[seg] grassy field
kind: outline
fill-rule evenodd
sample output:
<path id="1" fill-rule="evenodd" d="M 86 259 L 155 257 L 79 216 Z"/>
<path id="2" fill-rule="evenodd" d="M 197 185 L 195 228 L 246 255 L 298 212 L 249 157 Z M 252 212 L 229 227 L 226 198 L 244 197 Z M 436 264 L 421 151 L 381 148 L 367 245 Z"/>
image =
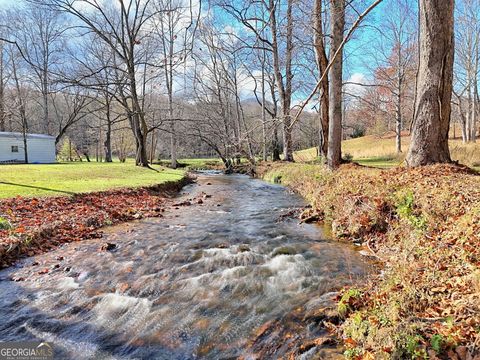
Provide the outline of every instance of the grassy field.
<path id="1" fill-rule="evenodd" d="M 132 163 L 96 163 L 79 162 L 75 163 L 68 163 L 37 165 L 0 165 L 0 198 L 8 198 L 18 196 L 36 196 L 69 195 L 86 192 L 101 191 L 115 188 L 149 186 L 166 182 L 180 180 L 186 173 L 182 170 L 175 170 L 157 166 L 153 166 L 157 171 L 137 167 Z"/>
<path id="2" fill-rule="evenodd" d="M 213 166 L 213 167 L 218 166 L 222 166 L 222 161 L 218 158 L 188 158 L 184 159 L 178 159 L 178 164 L 180 168 L 185 168 L 189 170 L 198 170 L 207 169 Z M 159 164 L 168 167 L 170 164 L 170 160 L 166 159 L 159 160 Z"/>
<path id="3" fill-rule="evenodd" d="M 358 162 L 363 165 L 385 168 L 402 164 L 410 143 L 409 136 L 402 136 L 402 144 L 403 152 L 399 157 L 395 153 L 395 138 L 392 136 L 379 137 L 370 135 L 368 136 L 347 140 L 342 142 L 342 151 L 344 155 L 350 155 L 354 161 Z M 462 163 L 478 169 L 480 166 L 480 143 L 463 144 L 461 140 L 452 138 L 449 142 L 452 159 L 457 160 Z M 294 155 L 295 160 L 301 162 L 314 160 L 316 156 L 316 148 L 312 148 L 295 152 Z"/>

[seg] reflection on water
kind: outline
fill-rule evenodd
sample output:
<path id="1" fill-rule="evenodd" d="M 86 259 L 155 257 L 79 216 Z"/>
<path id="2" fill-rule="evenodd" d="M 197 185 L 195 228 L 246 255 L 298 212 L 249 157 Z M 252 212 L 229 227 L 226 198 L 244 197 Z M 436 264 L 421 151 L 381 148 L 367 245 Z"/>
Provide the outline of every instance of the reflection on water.
<path id="1" fill-rule="evenodd" d="M 188 186 L 186 198 L 203 197 L 203 204 L 168 209 L 164 218 L 146 220 L 109 229 L 105 238 L 67 245 L 53 252 L 26 260 L 24 269 L 8 269 L 0 273 L 0 341 L 39 339 L 54 342 L 59 358 L 146 359 L 163 359 L 224 358 L 244 355 L 246 341 L 261 325 L 305 304 L 314 297 L 318 297 L 364 274 L 366 267 L 357 252 L 346 245 L 322 240 L 321 229 L 314 225 L 299 225 L 295 219 L 278 222 L 278 218 L 287 209 L 304 205 L 301 199 L 280 186 L 269 184 L 240 175 L 218 175 L 204 174 L 199 177 L 198 184 Z M 8 279 L 26 272 L 36 273 L 25 281 L 13 282 Z M 106 240 L 118 245 L 114 251 L 97 251 Z M 37 275 L 44 267 L 49 269 L 48 274 Z"/>

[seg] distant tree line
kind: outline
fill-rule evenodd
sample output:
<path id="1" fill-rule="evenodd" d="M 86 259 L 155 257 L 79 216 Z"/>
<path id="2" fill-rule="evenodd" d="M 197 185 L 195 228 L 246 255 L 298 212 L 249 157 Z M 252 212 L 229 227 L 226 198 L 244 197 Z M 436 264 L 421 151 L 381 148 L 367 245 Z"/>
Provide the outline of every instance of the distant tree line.
<path id="1" fill-rule="evenodd" d="M 342 163 L 341 141 L 349 136 L 394 131 L 397 153 L 403 152 L 402 134 L 411 133 L 413 141 L 406 161 L 412 166 L 439 161 L 450 161 L 447 142 L 452 108 L 464 141 L 475 141 L 478 129 L 479 96 L 478 89 L 479 31 L 478 0 L 457 1 L 456 23 L 458 36 L 454 63 L 453 0 L 442 2 L 442 10 L 434 1 L 422 0 L 418 10 L 414 0 L 385 0 L 382 9 L 388 15 L 375 18 L 374 9 L 383 1 L 309 0 L 212 0 L 208 2 L 184 0 L 121 0 L 117 1 L 26 0 L 2 10 L 0 16 L 0 131 L 38 132 L 55 135 L 59 150 L 73 143 L 77 159 L 111 162 L 115 156 L 122 160 L 134 155 L 138 166 L 147 166 L 161 157 L 169 157 L 173 168 L 178 166 L 178 156 L 219 156 L 228 168 L 241 158 L 293 161 L 294 150 L 315 146 L 319 156 L 333 169 Z M 357 81 L 349 72 L 349 61 L 367 59 L 363 65 L 370 75 Z M 426 21 L 426 14 L 433 16 L 433 22 Z"/>

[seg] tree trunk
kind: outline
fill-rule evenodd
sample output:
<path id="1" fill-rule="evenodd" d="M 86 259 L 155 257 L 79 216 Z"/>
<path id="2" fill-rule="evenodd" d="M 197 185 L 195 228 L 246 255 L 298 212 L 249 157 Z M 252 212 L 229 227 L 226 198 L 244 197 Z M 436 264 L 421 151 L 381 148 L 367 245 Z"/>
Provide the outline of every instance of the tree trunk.
<path id="1" fill-rule="evenodd" d="M 466 128 L 467 119 L 465 113 L 463 109 L 464 109 L 462 98 L 462 93 L 459 97 L 457 94 L 458 101 L 458 105 L 460 117 L 459 117 L 461 129 L 462 142 L 464 143 L 467 141 Z"/>
<path id="2" fill-rule="evenodd" d="M 343 106 L 342 107 L 343 61 L 343 50 L 340 50 L 329 71 L 329 107 L 329 120 L 328 143 L 327 161 L 330 169 L 335 169 L 340 165 L 341 161 L 342 120 Z M 345 21 L 345 0 L 330 0 L 331 14 L 331 32 L 332 36 L 330 50 L 330 55 L 333 56 L 339 48 L 343 40 L 343 36 Z"/>
<path id="3" fill-rule="evenodd" d="M 261 103 L 262 109 L 262 157 L 263 161 L 267 161 L 267 138 L 266 115 L 266 105 L 265 82 L 265 65 L 266 61 L 265 50 L 262 50 L 262 60 L 261 79 L 262 105 Z"/>
<path id="4" fill-rule="evenodd" d="M 292 81 L 293 77 L 292 68 L 293 44 L 293 13 L 292 15 L 293 0 L 287 0 L 287 19 L 286 40 L 285 71 L 285 77 L 284 110 L 283 122 L 284 122 L 283 132 L 284 152 L 284 161 L 293 161 L 292 125 L 292 121 L 290 112 L 292 92 Z"/>
<path id="5" fill-rule="evenodd" d="M 104 94 L 106 102 L 106 112 L 107 128 L 106 132 L 104 145 L 105 147 L 105 162 L 112 162 L 112 148 L 111 143 L 112 123 L 110 107 L 110 100 L 108 92 L 105 92 Z M 88 158 L 87 156 L 87 161 L 89 161 Z"/>
<path id="6" fill-rule="evenodd" d="M 2 132 L 6 131 L 5 122 L 5 95 L 4 97 L 5 91 L 4 74 L 4 70 L 3 51 L 4 53 L 3 45 L 4 44 L 0 43 L 0 131 Z"/>
<path id="7" fill-rule="evenodd" d="M 467 72 L 467 95 L 467 109 L 466 124 L 465 128 L 466 136 L 466 142 L 470 142 L 471 140 L 471 135 L 472 113 L 472 77 L 470 68 Z"/>
<path id="8" fill-rule="evenodd" d="M 44 119 L 43 118 L 44 123 L 45 133 L 48 134 L 50 133 L 49 112 L 49 107 L 48 109 L 49 104 L 48 99 L 49 92 L 48 85 L 48 65 L 44 64 L 42 84 L 42 95 L 43 105 L 44 115 L 43 113 Z"/>
<path id="9" fill-rule="evenodd" d="M 107 130 L 105 136 L 105 140 L 104 144 L 105 148 L 105 162 L 112 162 L 112 158 L 111 139 L 111 124 L 110 120 L 108 120 L 107 125 Z"/>
<path id="10" fill-rule="evenodd" d="M 147 149 L 147 125 L 144 118 L 144 114 L 142 109 L 137 91 L 135 73 L 135 67 L 133 63 L 128 63 L 129 86 L 132 103 L 133 114 L 129 114 L 130 123 L 136 142 L 136 165 L 138 166 L 149 167 Z"/>
<path id="11" fill-rule="evenodd" d="M 23 134 L 24 152 L 24 160 L 25 164 L 29 164 L 28 151 L 27 131 L 24 126 L 23 130 Z"/>
<path id="12" fill-rule="evenodd" d="M 326 158 L 328 150 L 328 139 L 329 117 L 329 91 L 328 76 L 325 76 L 320 88 L 320 114 L 319 129 L 320 127 L 319 136 L 319 156 Z M 322 0 L 315 0 L 314 9 L 314 44 L 316 56 L 316 61 L 320 77 L 325 72 L 328 65 L 328 61 L 325 48 L 322 21 Z"/>
<path id="13" fill-rule="evenodd" d="M 274 119 L 273 130 L 273 136 L 272 145 L 273 149 L 272 154 L 272 161 L 279 161 L 281 160 L 280 155 L 280 147 L 278 133 L 278 126 L 275 120 Z"/>
<path id="14" fill-rule="evenodd" d="M 397 69 L 397 87 L 396 92 L 397 90 L 396 98 L 397 96 L 396 107 L 396 153 L 399 154 L 402 152 L 401 141 L 402 119 L 402 91 L 403 75 L 402 70 L 403 72 L 402 65 L 402 50 L 400 45 L 398 46 L 397 55 L 398 60 Z"/>
<path id="15" fill-rule="evenodd" d="M 402 152 L 401 143 L 402 119 L 402 115 L 401 110 L 402 112 L 401 92 L 400 94 L 401 88 L 401 83 L 402 81 L 400 76 L 398 79 L 398 89 L 396 109 L 396 151 L 398 155 Z"/>
<path id="16" fill-rule="evenodd" d="M 414 122 L 411 145 L 407 157 L 407 166 L 420 166 L 435 163 L 451 162 L 448 144 L 448 135 L 450 122 L 454 49 L 453 26 L 454 0 L 422 0 L 420 4 L 419 19 L 420 17 L 419 63 Z"/>
<path id="17" fill-rule="evenodd" d="M 129 114 L 128 116 L 131 128 L 135 139 L 136 149 L 136 158 L 135 156 L 137 166 L 149 167 L 148 160 L 146 141 L 146 137 L 142 131 L 142 128 L 140 123 L 139 114 Z"/>
<path id="18" fill-rule="evenodd" d="M 178 165 L 177 162 L 177 151 L 176 132 L 175 123 L 173 120 L 170 122 L 170 126 L 171 134 L 170 138 L 171 158 L 171 168 L 176 169 Z"/>
<path id="19" fill-rule="evenodd" d="M 136 142 L 136 165 L 139 166 L 147 167 L 149 166 L 148 159 L 146 142 L 146 138 L 144 134 L 140 131 L 137 129 L 135 134 Z"/>
<path id="20" fill-rule="evenodd" d="M 470 141 L 475 142 L 476 142 L 477 123 L 478 103 L 478 88 L 477 77 L 475 74 L 473 89 L 474 93 L 473 96 L 472 117 L 472 119 Z M 475 70 L 476 68 L 475 73 L 476 75 L 478 71 L 478 66 L 476 63 Z"/>
<path id="21" fill-rule="evenodd" d="M 150 162 L 152 165 L 155 160 L 156 151 L 157 141 L 156 132 L 154 129 L 151 133 L 151 138 L 150 157 Z"/>
<path id="22" fill-rule="evenodd" d="M 291 117 L 289 114 L 285 114 L 283 120 L 283 146 L 284 144 L 283 152 L 284 160 L 289 162 L 293 161 L 292 139 L 291 128 Z"/>

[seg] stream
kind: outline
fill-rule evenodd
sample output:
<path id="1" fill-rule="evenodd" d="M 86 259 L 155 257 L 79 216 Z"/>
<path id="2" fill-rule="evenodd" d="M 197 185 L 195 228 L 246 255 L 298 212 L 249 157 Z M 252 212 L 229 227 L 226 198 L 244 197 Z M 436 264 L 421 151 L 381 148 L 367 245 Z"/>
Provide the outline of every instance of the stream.
<path id="1" fill-rule="evenodd" d="M 246 175 L 198 174 L 197 182 L 184 188 L 175 206 L 167 208 L 162 218 L 146 219 L 107 228 L 103 238 L 67 244 L 49 253 L 25 259 L 17 265 L 0 272 L 0 341 L 42 340 L 54 343 L 55 359 L 210 359 L 257 358 L 247 349 L 249 340 L 266 322 L 278 320 L 295 309 L 308 306 L 313 300 L 360 279 L 370 270 L 368 264 L 352 246 L 326 239 L 320 226 L 312 224 L 300 224 L 297 218 L 282 218 L 290 209 L 305 206 L 305 201 L 282 186 L 251 179 Z M 106 242 L 115 244 L 116 248 L 110 251 L 99 250 Z M 10 280 L 25 273 L 30 274 L 25 281 L 16 282 Z M 187 199 L 195 199 L 189 207 L 182 203 Z M 45 267 L 49 273 L 39 275 Z"/>

